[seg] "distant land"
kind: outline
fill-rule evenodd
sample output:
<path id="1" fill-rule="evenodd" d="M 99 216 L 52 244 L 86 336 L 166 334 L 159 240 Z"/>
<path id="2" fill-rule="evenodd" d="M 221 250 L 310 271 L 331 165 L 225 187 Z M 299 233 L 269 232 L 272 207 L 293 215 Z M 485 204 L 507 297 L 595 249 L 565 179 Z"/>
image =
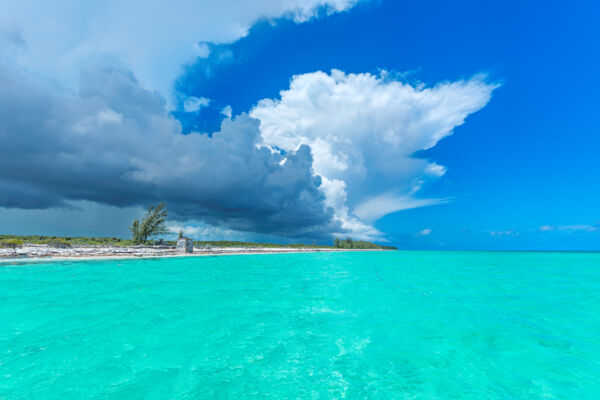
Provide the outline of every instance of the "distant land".
<path id="1" fill-rule="evenodd" d="M 134 246 L 134 242 L 130 239 L 125 239 L 114 237 L 93 237 L 77 236 L 69 237 L 61 236 L 27 235 L 0 235 L 0 247 L 5 247 L 14 245 L 33 244 L 63 246 L 116 246 L 123 247 Z M 366 241 L 352 240 L 350 237 L 345 239 L 334 239 L 334 246 L 298 243 L 289 244 L 267 243 L 262 243 L 238 241 L 194 241 L 195 246 L 200 247 L 212 246 L 213 247 L 239 247 L 286 248 L 332 248 L 355 249 L 374 249 L 397 250 L 395 246 L 381 245 Z M 159 245 L 172 246 L 176 246 L 176 241 L 164 240 L 151 240 L 146 244 L 150 247 Z"/>
<path id="2" fill-rule="evenodd" d="M 87 258 L 110 257 L 162 257 L 191 254 L 182 252 L 176 247 L 177 241 L 161 240 L 149 240 L 143 244 L 135 244 L 133 240 L 113 237 L 68 237 L 29 235 L 0 235 L 0 259 L 29 258 Z M 333 246 L 297 243 L 291 244 L 261 243 L 234 241 L 193 241 L 193 255 L 257 254 L 278 253 L 311 252 L 396 250 L 393 246 L 386 246 L 364 241 L 356 241 L 349 238 L 344 239 L 335 239 Z"/>

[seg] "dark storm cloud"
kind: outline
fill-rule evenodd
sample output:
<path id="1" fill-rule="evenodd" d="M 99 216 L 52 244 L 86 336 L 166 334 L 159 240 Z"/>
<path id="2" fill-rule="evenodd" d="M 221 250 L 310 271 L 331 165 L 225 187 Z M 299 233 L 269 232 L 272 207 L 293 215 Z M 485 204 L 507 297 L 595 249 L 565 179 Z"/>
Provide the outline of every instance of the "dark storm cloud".
<path id="1" fill-rule="evenodd" d="M 181 135 L 181 125 L 166 112 L 164 99 L 158 93 L 143 89 L 129 70 L 112 62 L 97 62 L 82 73 L 78 95 L 61 94 L 22 71 L 0 62 L 0 207 L 25 208 L 47 208 L 61 206 L 72 200 L 89 200 L 117 206 L 142 205 L 165 200 L 175 217 L 183 219 L 199 219 L 211 224 L 239 230 L 294 236 L 320 236 L 340 229 L 332 221 L 332 210 L 325 207 L 320 178 L 312 174 L 312 157 L 309 147 L 303 146 L 283 159 L 280 154 L 256 145 L 259 135 L 258 122 L 245 115 L 224 121 L 220 131 L 210 136 L 199 134 Z"/>

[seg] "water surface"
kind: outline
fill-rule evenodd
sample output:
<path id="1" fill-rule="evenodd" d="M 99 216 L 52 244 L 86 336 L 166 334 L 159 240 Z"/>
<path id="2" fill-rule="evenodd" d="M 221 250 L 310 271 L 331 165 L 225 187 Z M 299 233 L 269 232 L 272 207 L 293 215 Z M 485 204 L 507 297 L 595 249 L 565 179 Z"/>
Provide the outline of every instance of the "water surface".
<path id="1" fill-rule="evenodd" d="M 600 399 L 600 253 L 366 252 L 361 253 L 325 253 L 67 262 L 0 266 L 0 399 L 290 399 Z"/>

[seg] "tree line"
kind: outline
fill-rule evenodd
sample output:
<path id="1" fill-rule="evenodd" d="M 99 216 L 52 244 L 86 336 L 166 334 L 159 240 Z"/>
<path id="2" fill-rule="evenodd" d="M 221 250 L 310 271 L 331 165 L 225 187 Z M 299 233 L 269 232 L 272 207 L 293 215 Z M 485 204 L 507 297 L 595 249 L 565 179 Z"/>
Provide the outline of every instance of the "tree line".
<path id="1" fill-rule="evenodd" d="M 350 237 L 344 239 L 336 238 L 334 240 L 334 248 L 351 249 L 377 249 L 396 250 L 397 248 L 393 246 L 378 245 L 378 244 L 366 241 L 355 240 Z"/>

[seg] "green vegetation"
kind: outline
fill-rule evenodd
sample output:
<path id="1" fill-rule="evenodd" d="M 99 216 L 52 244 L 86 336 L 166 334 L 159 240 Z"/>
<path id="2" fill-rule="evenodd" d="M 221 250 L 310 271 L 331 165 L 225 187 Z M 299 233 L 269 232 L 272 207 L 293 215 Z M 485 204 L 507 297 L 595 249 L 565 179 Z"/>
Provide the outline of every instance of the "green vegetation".
<path id="1" fill-rule="evenodd" d="M 100 237 L 63 237 L 30 235 L 26 236 L 12 235 L 0 235 L 0 247 L 9 248 L 16 248 L 21 247 L 25 244 L 43 244 L 61 247 L 78 246 L 111 246 L 124 247 L 136 245 L 133 240 L 128 239 Z M 290 244 L 262 243 L 234 241 L 194 241 L 196 247 L 229 247 L 252 248 L 295 248 L 300 249 L 321 248 L 325 249 L 329 248 L 352 249 L 379 249 L 394 250 L 397 248 L 390 246 L 384 246 L 364 241 L 357 241 L 350 238 L 344 239 L 335 239 L 334 246 L 298 243 Z M 150 239 L 145 244 L 150 246 L 155 245 L 162 245 L 175 246 L 177 241 L 154 240 Z"/>
<path id="2" fill-rule="evenodd" d="M 365 241 L 358 241 L 348 237 L 345 239 L 340 239 L 338 238 L 334 239 L 334 246 L 332 246 L 336 248 L 347 249 L 378 249 L 393 250 L 397 250 L 397 248 L 393 246 L 389 246 L 379 245 L 371 242 Z"/>
<path id="3" fill-rule="evenodd" d="M 4 243 L 13 241 L 21 246 L 25 243 L 30 244 L 66 244 L 72 246 L 83 246 L 87 245 L 96 246 L 115 246 L 124 247 L 136 245 L 131 239 L 99 237 L 63 237 L 49 236 L 29 235 L 25 236 L 13 235 L 0 235 L 0 246 Z M 309 245 L 300 243 L 292 244 L 259 243 L 235 241 L 194 241 L 195 246 L 204 247 L 210 246 L 215 247 L 246 247 L 251 248 L 259 247 L 272 248 L 276 247 L 293 248 L 331 248 L 331 246 L 317 245 Z M 175 246 L 177 241 L 152 240 L 148 240 L 145 245 L 166 245 Z"/>
<path id="4" fill-rule="evenodd" d="M 71 247 L 71 243 L 65 239 L 64 238 L 60 238 L 56 237 L 58 238 L 50 238 L 43 241 L 43 244 L 46 244 L 55 247 L 62 248 Z"/>
<path id="5" fill-rule="evenodd" d="M 10 248 L 14 250 L 14 249 L 18 248 L 23 247 L 24 241 L 18 238 L 6 238 L 0 237 L 0 248 Z"/>
<path id="6" fill-rule="evenodd" d="M 149 238 L 155 236 L 169 233 L 169 231 L 166 227 L 165 223 L 168 212 L 165 207 L 164 203 L 160 202 L 157 206 L 151 206 L 144 217 L 141 222 L 136 219 L 130 228 L 132 232 L 132 241 L 136 244 L 146 244 Z"/>
<path id="7" fill-rule="evenodd" d="M 95 237 L 62 237 L 52 236 L 30 235 L 0 235 L 0 243 L 4 243 L 13 240 L 17 240 L 22 245 L 26 243 L 29 244 L 43 244 L 69 247 L 70 246 L 84 245 L 101 246 L 129 246 L 134 245 L 132 241 L 127 239 Z"/>

